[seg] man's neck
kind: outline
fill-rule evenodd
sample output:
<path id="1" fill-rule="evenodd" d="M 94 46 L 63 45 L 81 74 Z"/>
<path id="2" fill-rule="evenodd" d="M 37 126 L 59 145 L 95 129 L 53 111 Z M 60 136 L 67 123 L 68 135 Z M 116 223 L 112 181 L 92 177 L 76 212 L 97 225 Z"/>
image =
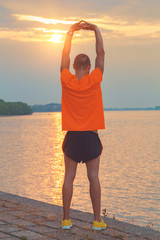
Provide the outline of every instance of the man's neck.
<path id="1" fill-rule="evenodd" d="M 89 72 L 85 70 L 78 70 L 80 71 L 76 71 L 76 76 L 79 81 L 83 76 L 84 76 L 88 74 L 89 74 Z"/>

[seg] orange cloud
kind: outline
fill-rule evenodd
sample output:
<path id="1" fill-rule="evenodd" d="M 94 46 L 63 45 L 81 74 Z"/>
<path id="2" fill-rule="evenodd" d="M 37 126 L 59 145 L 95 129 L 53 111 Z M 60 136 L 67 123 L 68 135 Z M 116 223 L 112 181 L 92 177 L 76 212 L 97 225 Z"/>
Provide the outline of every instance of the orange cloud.
<path id="1" fill-rule="evenodd" d="M 32 27 L 26 27 L 26 29 L 14 28 L 16 29 L 2 28 L 0 29 L 1 33 L 0 38 L 7 38 L 16 40 L 21 41 L 51 41 L 59 43 L 64 41 L 65 35 L 68 30 L 68 25 L 75 24 L 76 18 L 72 17 L 60 19 L 51 19 L 38 16 L 15 14 L 11 15 L 18 19 L 17 26 L 20 21 L 26 21 L 25 26 L 29 22 L 33 21 Z M 109 16 L 105 16 L 101 18 L 86 18 L 85 20 L 89 22 L 93 22 L 99 26 L 102 32 L 104 39 L 110 40 L 118 43 L 124 42 L 124 39 L 130 41 L 132 38 L 132 42 L 137 43 L 135 42 L 141 38 L 145 43 L 147 39 L 154 40 L 158 40 L 160 36 L 160 21 L 151 22 L 139 21 L 130 23 L 125 20 L 118 18 L 114 18 Z M 80 31 L 75 33 L 76 38 L 73 39 L 74 42 L 79 42 L 92 40 L 94 36 L 93 32 Z M 39 22 L 40 26 L 38 27 L 34 27 L 34 22 Z M 44 27 L 43 23 L 44 24 L 49 26 L 48 27 Z M 77 21 L 81 18 L 77 17 Z M 53 30 L 52 25 L 55 25 Z"/>
<path id="2" fill-rule="evenodd" d="M 74 21 L 61 20 L 57 19 L 49 19 L 41 17 L 26 15 L 14 14 L 12 15 L 16 17 L 20 20 L 25 20 L 30 21 L 41 22 L 45 24 L 55 24 L 53 25 L 59 24 L 63 24 L 67 25 L 69 24 L 73 24 L 76 22 Z"/>

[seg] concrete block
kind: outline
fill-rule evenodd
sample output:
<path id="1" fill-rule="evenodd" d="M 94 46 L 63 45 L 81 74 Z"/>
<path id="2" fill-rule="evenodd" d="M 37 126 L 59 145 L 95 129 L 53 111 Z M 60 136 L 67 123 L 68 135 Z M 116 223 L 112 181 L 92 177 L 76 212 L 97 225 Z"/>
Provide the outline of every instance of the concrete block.
<path id="1" fill-rule="evenodd" d="M 46 226 L 31 226 L 26 228 L 28 229 L 26 230 L 31 230 L 37 233 L 44 234 L 45 235 L 47 233 L 54 233 L 54 229 L 51 228 Z M 58 229 L 55 229 L 55 233 L 57 230 Z"/>
<path id="2" fill-rule="evenodd" d="M 21 231 L 12 233 L 12 235 L 19 237 L 26 236 L 27 238 L 27 240 L 30 238 L 30 239 L 35 240 L 33 239 L 38 239 L 43 237 L 43 235 L 33 232 L 35 231 L 26 230 L 25 231 Z"/>
<path id="3" fill-rule="evenodd" d="M 32 222 L 21 219 L 14 219 L 13 221 L 12 219 L 12 224 L 15 225 L 23 225 L 25 227 L 29 226 L 33 226 L 37 225 Z"/>
<path id="4" fill-rule="evenodd" d="M 11 236 L 6 233 L 0 232 L 0 239 L 3 239 L 6 238 Z"/>
<path id="5" fill-rule="evenodd" d="M 56 228 L 58 228 L 56 229 L 61 228 L 61 222 L 49 221 L 47 221 L 43 223 L 44 226 L 48 226 L 54 229 Z"/>
<path id="6" fill-rule="evenodd" d="M 15 227 L 11 225 L 7 224 L 3 225 L 0 225 L 0 231 L 7 233 L 10 233 L 15 232 L 21 230 L 17 227 Z"/>
<path id="7" fill-rule="evenodd" d="M 5 222 L 1 221 L 0 220 L 0 225 L 7 224 Z"/>
<path id="8" fill-rule="evenodd" d="M 2 222 L 11 223 L 13 222 L 11 221 L 18 219 L 16 217 L 8 215 L 8 212 L 4 212 L 6 213 L 2 215 L 0 215 L 0 219 Z"/>

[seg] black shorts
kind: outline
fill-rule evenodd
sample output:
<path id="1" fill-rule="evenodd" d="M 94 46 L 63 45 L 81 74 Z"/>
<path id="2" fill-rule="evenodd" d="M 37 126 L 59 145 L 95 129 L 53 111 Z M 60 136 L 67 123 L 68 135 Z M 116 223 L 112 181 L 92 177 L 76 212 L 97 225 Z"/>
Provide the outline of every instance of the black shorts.
<path id="1" fill-rule="evenodd" d="M 96 132 L 90 131 L 68 131 L 65 136 L 62 145 L 62 149 L 64 154 L 69 157 L 75 161 L 80 163 L 82 160 L 82 163 L 86 162 L 92 159 L 96 158 L 100 155 L 101 155 L 103 148 L 101 141 L 98 134 Z"/>

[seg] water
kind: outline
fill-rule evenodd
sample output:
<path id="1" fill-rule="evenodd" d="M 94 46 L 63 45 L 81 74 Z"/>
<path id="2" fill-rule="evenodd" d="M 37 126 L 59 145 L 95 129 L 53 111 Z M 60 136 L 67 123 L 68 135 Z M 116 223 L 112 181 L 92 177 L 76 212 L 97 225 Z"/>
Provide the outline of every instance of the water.
<path id="1" fill-rule="evenodd" d="M 106 208 L 108 216 L 124 221 L 143 226 L 149 225 L 154 228 L 160 230 L 160 218 L 159 220 L 160 207 L 159 203 L 160 197 L 160 180 L 159 176 L 160 170 L 159 166 L 160 150 L 160 111 L 114 111 L 105 113 L 106 130 L 99 130 L 99 135 L 103 145 L 103 151 L 101 156 L 100 171 L 100 177 L 102 192 L 102 209 Z M 66 133 L 61 131 L 61 113 L 35 113 L 29 116 L 0 117 L 0 190 L 6 192 L 15 194 L 54 204 L 62 205 L 62 201 L 61 192 L 64 174 L 64 170 L 63 153 L 61 148 L 63 139 Z M 77 175 L 74 184 L 74 192 L 72 202 L 72 208 L 84 211 L 92 212 L 92 209 L 89 194 L 89 187 L 86 172 L 85 164 L 78 164 Z"/>

